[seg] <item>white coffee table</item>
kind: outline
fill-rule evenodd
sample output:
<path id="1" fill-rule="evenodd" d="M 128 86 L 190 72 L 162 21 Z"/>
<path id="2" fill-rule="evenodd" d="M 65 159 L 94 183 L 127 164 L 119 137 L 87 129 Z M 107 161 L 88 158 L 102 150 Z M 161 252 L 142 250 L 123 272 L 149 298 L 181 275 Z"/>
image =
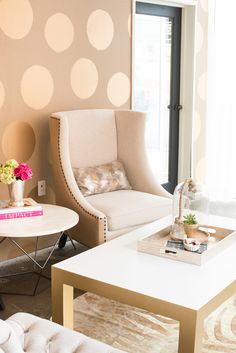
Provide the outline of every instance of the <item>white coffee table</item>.
<path id="1" fill-rule="evenodd" d="M 201 345 L 204 319 L 216 308 L 228 298 L 236 292 L 236 244 L 232 246 L 203 266 L 197 266 L 142 253 L 137 251 L 137 240 L 163 228 L 170 224 L 170 218 L 167 217 L 138 229 L 104 244 L 52 266 L 52 317 L 54 321 L 73 329 L 73 287 L 92 292 L 105 297 L 175 319 L 180 322 L 179 346 L 178 353 L 201 353 Z M 210 224 L 236 230 L 236 221 L 217 217 L 213 217 Z"/>
<path id="2" fill-rule="evenodd" d="M 34 263 L 34 273 L 38 274 L 38 279 L 34 288 L 33 295 L 36 293 L 40 277 L 46 277 L 41 273 L 47 264 L 55 248 L 64 232 L 77 224 L 79 220 L 79 217 L 77 213 L 67 208 L 54 205 L 42 204 L 43 210 L 43 216 L 29 217 L 25 218 L 9 219 L 0 221 L 0 237 L 2 237 L 0 244 L 7 240 L 14 244 L 14 245 Z M 39 237 L 46 236 L 54 233 L 58 233 L 56 240 L 48 256 L 42 265 L 37 260 L 38 241 Z M 35 237 L 35 248 L 34 255 L 28 253 L 18 242 L 18 238 L 25 238 L 27 237 Z M 9 276 L 14 276 L 20 274 L 27 274 L 33 271 L 27 272 L 20 272 Z M 9 277 L 7 274 L 0 277 L 0 278 Z M 35 272 L 36 268 L 38 268 L 40 272 Z M 74 246 L 73 240 L 69 237 L 73 245 Z"/>

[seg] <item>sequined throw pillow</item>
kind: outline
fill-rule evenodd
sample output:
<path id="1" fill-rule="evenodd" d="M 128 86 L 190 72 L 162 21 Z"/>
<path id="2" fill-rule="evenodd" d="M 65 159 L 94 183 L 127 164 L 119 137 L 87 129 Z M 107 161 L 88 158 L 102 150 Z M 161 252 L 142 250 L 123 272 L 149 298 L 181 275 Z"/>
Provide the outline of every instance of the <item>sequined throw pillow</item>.
<path id="1" fill-rule="evenodd" d="M 117 161 L 113 161 L 113 162 L 106 164 L 94 167 L 73 168 L 74 176 L 80 190 L 84 196 L 114 191 L 119 190 L 128 189 L 132 189 L 127 178 L 125 171 L 121 162 Z"/>

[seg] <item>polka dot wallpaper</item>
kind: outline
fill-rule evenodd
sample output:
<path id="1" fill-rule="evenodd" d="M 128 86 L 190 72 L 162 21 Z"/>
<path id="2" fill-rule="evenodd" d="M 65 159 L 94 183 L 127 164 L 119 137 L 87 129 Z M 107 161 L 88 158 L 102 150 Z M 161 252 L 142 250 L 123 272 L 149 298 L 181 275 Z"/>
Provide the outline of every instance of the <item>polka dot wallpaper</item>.
<path id="1" fill-rule="evenodd" d="M 0 84 L 0 108 L 3 106 L 5 97 L 5 89 L 1 81 Z"/>
<path id="2" fill-rule="evenodd" d="M 97 88 L 98 82 L 98 71 L 96 66 L 92 60 L 85 58 L 80 58 L 80 59 L 76 61 L 72 68 L 71 73 L 71 86 L 73 91 L 78 98 L 83 99 L 87 99 L 91 97 L 95 92 Z"/>
<path id="3" fill-rule="evenodd" d="M 33 179 L 26 182 L 26 196 L 31 196 L 41 202 L 55 202 L 49 148 L 49 137 L 48 118 L 52 112 L 64 110 L 94 108 L 118 108 L 125 109 L 130 108 L 130 97 L 131 49 L 130 26 L 131 0 L 72 0 L 68 1 L 46 0 L 0 0 L 0 7 L 0 124 L 0 163 L 11 157 L 29 163 L 34 171 Z M 47 180 L 47 196 L 42 199 L 37 196 L 37 181 L 43 179 Z M 0 198 L 8 198 L 7 187 L 0 183 Z"/>
<path id="4" fill-rule="evenodd" d="M 119 107 L 123 105 L 129 100 L 130 90 L 130 81 L 128 77 L 124 73 L 120 72 L 118 72 L 113 75 L 109 80 L 107 87 L 107 95 L 110 101 L 115 107 Z"/>
<path id="5" fill-rule="evenodd" d="M 16 40 L 21 39 L 27 36 L 31 30 L 33 22 L 33 16 L 34 18 L 32 7 L 29 0 L 2 0 L 0 3 L 0 27 L 5 34 L 10 38 Z"/>
<path id="6" fill-rule="evenodd" d="M 100 9 L 91 13 L 87 22 L 87 33 L 89 41 L 93 47 L 97 49 L 98 50 L 104 50 L 109 47 L 113 39 L 114 32 L 114 28 L 113 21 L 111 17 L 108 12 Z"/>
<path id="7" fill-rule="evenodd" d="M 40 110 L 46 107 L 51 100 L 53 94 L 54 88 L 54 84 L 52 76 L 47 68 L 43 66 L 39 65 L 33 65 L 26 70 L 23 74 L 21 81 L 21 93 L 23 100 L 28 107 L 35 110 Z"/>
<path id="8" fill-rule="evenodd" d="M 196 37 L 196 51 L 195 92 L 195 110 L 193 118 L 193 177 L 199 181 L 205 183 L 205 165 L 206 161 L 205 157 L 206 151 L 206 125 L 207 103 L 207 62 L 208 40 L 208 0 L 200 0 L 198 3 L 197 14 Z"/>
<path id="9" fill-rule="evenodd" d="M 56 52 L 61 52 L 67 50 L 71 45 L 74 39 L 74 27 L 69 17 L 62 13 L 57 13 L 48 18 L 45 27 L 45 38 L 50 48 Z"/>
<path id="10" fill-rule="evenodd" d="M 35 143 L 36 137 L 33 129 L 29 123 L 21 121 L 14 121 L 5 127 L 4 133 L 2 139 L 2 147 L 3 155 L 7 160 L 10 156 L 14 156 L 14 159 L 21 161 L 28 161 L 34 152 L 35 147 Z M 12 136 L 14 136 L 14 142 L 12 142 Z"/>
<path id="11" fill-rule="evenodd" d="M 13 158 L 27 162 L 33 167 L 34 178 L 26 183 L 26 196 L 30 196 L 41 202 L 55 202 L 49 147 L 49 139 L 48 118 L 52 112 L 64 110 L 94 108 L 130 108 L 131 44 L 131 0 L 72 0 L 68 1 L 46 0 L 0 0 L 0 7 L 0 134 L 0 162 Z M 197 51 L 196 72 L 196 94 L 194 122 L 194 173 L 202 177 L 204 172 L 206 96 L 207 46 L 207 0 L 200 0 L 198 8 L 198 22 L 196 30 L 196 47 Z M 47 180 L 47 197 L 37 198 L 37 180 Z M 0 198 L 8 198 L 7 187 L 0 183 Z M 3 257 L 9 256 L 6 251 Z"/>

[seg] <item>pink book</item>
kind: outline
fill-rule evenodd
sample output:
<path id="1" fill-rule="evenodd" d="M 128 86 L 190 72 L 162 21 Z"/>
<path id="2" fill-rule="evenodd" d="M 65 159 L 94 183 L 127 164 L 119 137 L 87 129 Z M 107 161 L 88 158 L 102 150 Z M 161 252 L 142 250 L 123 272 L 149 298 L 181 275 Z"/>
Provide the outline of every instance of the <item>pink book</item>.
<path id="1" fill-rule="evenodd" d="M 0 214 L 0 220 L 4 220 L 18 218 L 33 217 L 38 216 L 42 216 L 43 214 L 43 210 L 37 210 L 35 211 L 24 211 L 16 212 L 6 213 Z"/>

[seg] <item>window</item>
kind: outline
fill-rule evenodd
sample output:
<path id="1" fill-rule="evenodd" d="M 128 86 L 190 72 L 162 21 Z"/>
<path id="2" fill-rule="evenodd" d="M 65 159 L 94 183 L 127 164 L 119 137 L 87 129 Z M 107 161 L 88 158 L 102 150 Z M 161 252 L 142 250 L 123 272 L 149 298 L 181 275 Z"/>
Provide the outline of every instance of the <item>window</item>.
<path id="1" fill-rule="evenodd" d="M 148 112 L 147 129 L 147 137 L 146 135 L 148 157 L 153 171 L 158 179 L 168 191 L 172 192 L 177 183 L 178 169 L 178 148 L 179 126 L 179 110 L 181 107 L 179 103 L 180 79 L 180 47 L 181 25 L 181 9 L 168 6 L 163 6 L 138 2 L 136 5 L 135 26 L 134 89 L 134 109 Z"/>

